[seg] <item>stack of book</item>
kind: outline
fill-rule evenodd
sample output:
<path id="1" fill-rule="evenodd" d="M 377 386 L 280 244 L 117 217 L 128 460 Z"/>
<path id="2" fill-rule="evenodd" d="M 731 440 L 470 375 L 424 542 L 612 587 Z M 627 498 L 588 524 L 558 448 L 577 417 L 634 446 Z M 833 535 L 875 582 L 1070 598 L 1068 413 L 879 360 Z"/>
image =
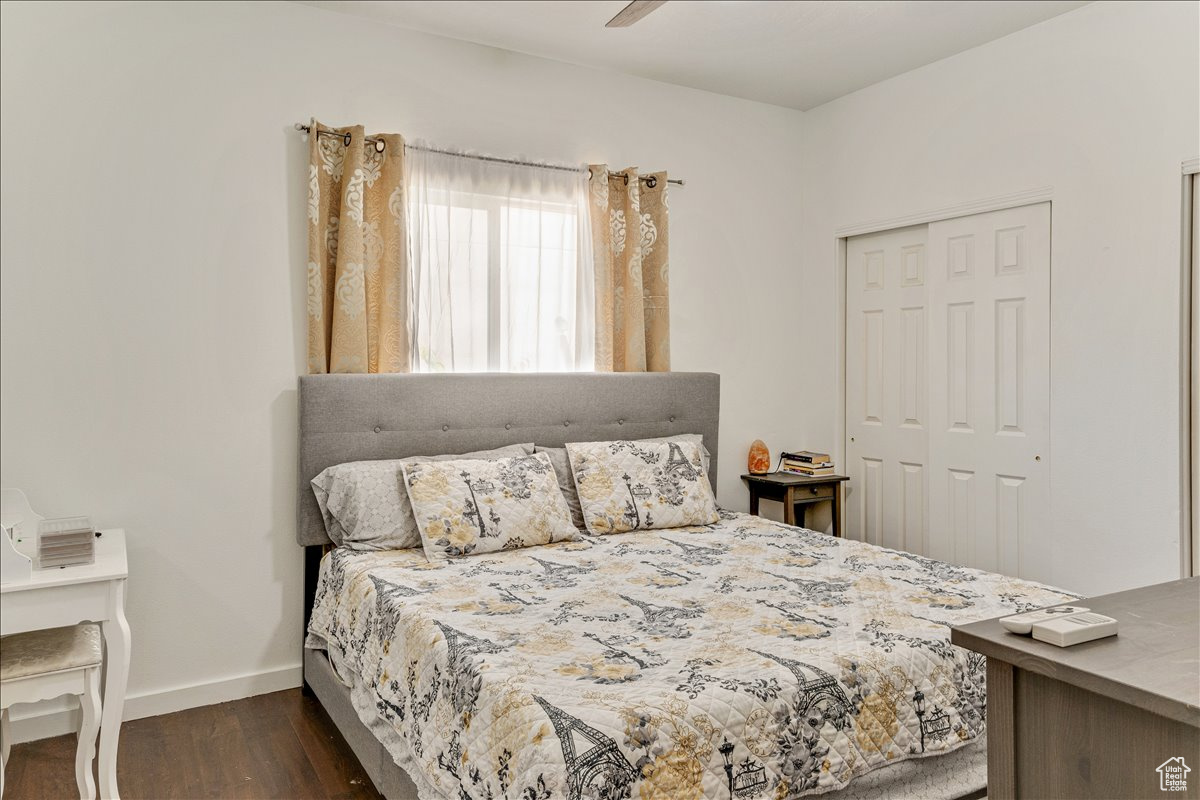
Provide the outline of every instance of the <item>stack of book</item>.
<path id="1" fill-rule="evenodd" d="M 808 476 L 834 475 L 834 467 L 829 454 L 815 452 L 806 450 L 795 453 L 785 452 L 781 454 L 780 472 Z"/>

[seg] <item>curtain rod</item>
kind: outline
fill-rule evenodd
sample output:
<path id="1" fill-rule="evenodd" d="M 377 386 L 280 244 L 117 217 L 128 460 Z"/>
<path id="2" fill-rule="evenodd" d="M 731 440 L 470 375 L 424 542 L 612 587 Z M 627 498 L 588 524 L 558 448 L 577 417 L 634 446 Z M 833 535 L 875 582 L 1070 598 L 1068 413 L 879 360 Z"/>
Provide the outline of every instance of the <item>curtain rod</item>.
<path id="1" fill-rule="evenodd" d="M 419 151 L 450 155 L 490 162 L 533 167 L 564 171 L 580 171 L 579 168 L 567 166 L 546 164 L 480 155 L 459 153 L 451 151 L 405 144 L 405 148 Z M 382 152 L 387 144 L 383 140 L 370 137 L 366 137 L 366 141 L 374 143 L 378 152 Z M 647 182 L 649 187 L 653 188 L 657 180 L 654 176 L 639 176 L 640 180 Z M 295 129 L 307 134 L 311 132 L 310 126 L 303 123 L 295 123 Z M 684 186 L 686 182 L 682 179 L 668 179 L 667 183 Z M 628 176 L 610 171 L 609 177 L 622 176 L 628 183 Z M 350 145 L 350 133 L 345 133 L 344 137 L 346 146 Z M 331 131 L 320 131 L 320 135 L 338 135 Z"/>

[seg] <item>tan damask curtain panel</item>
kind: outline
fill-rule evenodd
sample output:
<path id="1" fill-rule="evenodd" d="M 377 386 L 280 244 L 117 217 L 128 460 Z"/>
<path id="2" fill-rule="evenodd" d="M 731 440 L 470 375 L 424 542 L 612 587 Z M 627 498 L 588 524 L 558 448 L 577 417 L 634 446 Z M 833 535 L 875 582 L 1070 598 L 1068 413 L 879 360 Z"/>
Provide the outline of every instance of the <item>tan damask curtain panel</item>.
<path id="1" fill-rule="evenodd" d="M 663 171 L 640 177 L 635 167 L 610 175 L 607 165 L 591 165 L 590 170 L 590 218 L 594 250 L 596 339 L 595 370 L 617 372 L 670 371 L 667 174 Z"/>
<path id="2" fill-rule="evenodd" d="M 308 367 L 310 373 L 406 372 L 409 368 L 408 281 L 404 176 L 404 139 L 397 134 L 366 136 L 362 127 L 330 128 L 313 121 L 309 130 L 310 156 L 307 214 L 309 239 L 308 286 Z"/>

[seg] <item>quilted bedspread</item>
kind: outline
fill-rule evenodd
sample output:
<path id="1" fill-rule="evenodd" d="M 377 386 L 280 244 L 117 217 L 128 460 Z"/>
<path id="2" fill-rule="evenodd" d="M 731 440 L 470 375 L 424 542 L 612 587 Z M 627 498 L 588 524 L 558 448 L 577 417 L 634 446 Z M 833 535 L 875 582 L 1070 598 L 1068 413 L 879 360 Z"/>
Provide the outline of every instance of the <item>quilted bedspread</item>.
<path id="1" fill-rule="evenodd" d="M 758 517 L 722 512 L 720 522 L 709 526 L 613 535 L 432 564 L 420 550 L 353 554 L 336 548 L 323 562 L 308 645 L 326 648 L 343 675 L 352 672 L 369 695 L 356 701 L 397 732 L 398 760 L 413 772 L 423 798 L 596 799 L 791 798 L 838 789 L 864 773 L 900 760 L 950 752 L 985 733 L 984 657 L 950 646 L 948 625 L 1051 605 L 1074 597 L 1044 586 L 781 525 Z"/>

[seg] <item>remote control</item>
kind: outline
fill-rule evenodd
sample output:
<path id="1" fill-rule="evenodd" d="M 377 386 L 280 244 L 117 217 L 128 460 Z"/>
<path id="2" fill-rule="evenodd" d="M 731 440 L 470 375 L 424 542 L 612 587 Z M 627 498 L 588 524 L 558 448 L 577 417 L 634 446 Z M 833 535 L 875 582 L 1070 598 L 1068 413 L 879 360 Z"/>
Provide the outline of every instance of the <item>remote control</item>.
<path id="1" fill-rule="evenodd" d="M 1067 615 L 1090 611 L 1085 607 L 1065 605 L 1053 607 L 1001 618 L 1000 622 L 1005 629 L 1013 633 L 1024 635 L 1029 635 L 1034 624 Z"/>
<path id="2" fill-rule="evenodd" d="M 1118 625 L 1116 619 L 1092 612 L 1059 617 L 1033 624 L 1032 635 L 1034 639 L 1062 647 L 1066 647 L 1098 639 L 1116 635 Z"/>

